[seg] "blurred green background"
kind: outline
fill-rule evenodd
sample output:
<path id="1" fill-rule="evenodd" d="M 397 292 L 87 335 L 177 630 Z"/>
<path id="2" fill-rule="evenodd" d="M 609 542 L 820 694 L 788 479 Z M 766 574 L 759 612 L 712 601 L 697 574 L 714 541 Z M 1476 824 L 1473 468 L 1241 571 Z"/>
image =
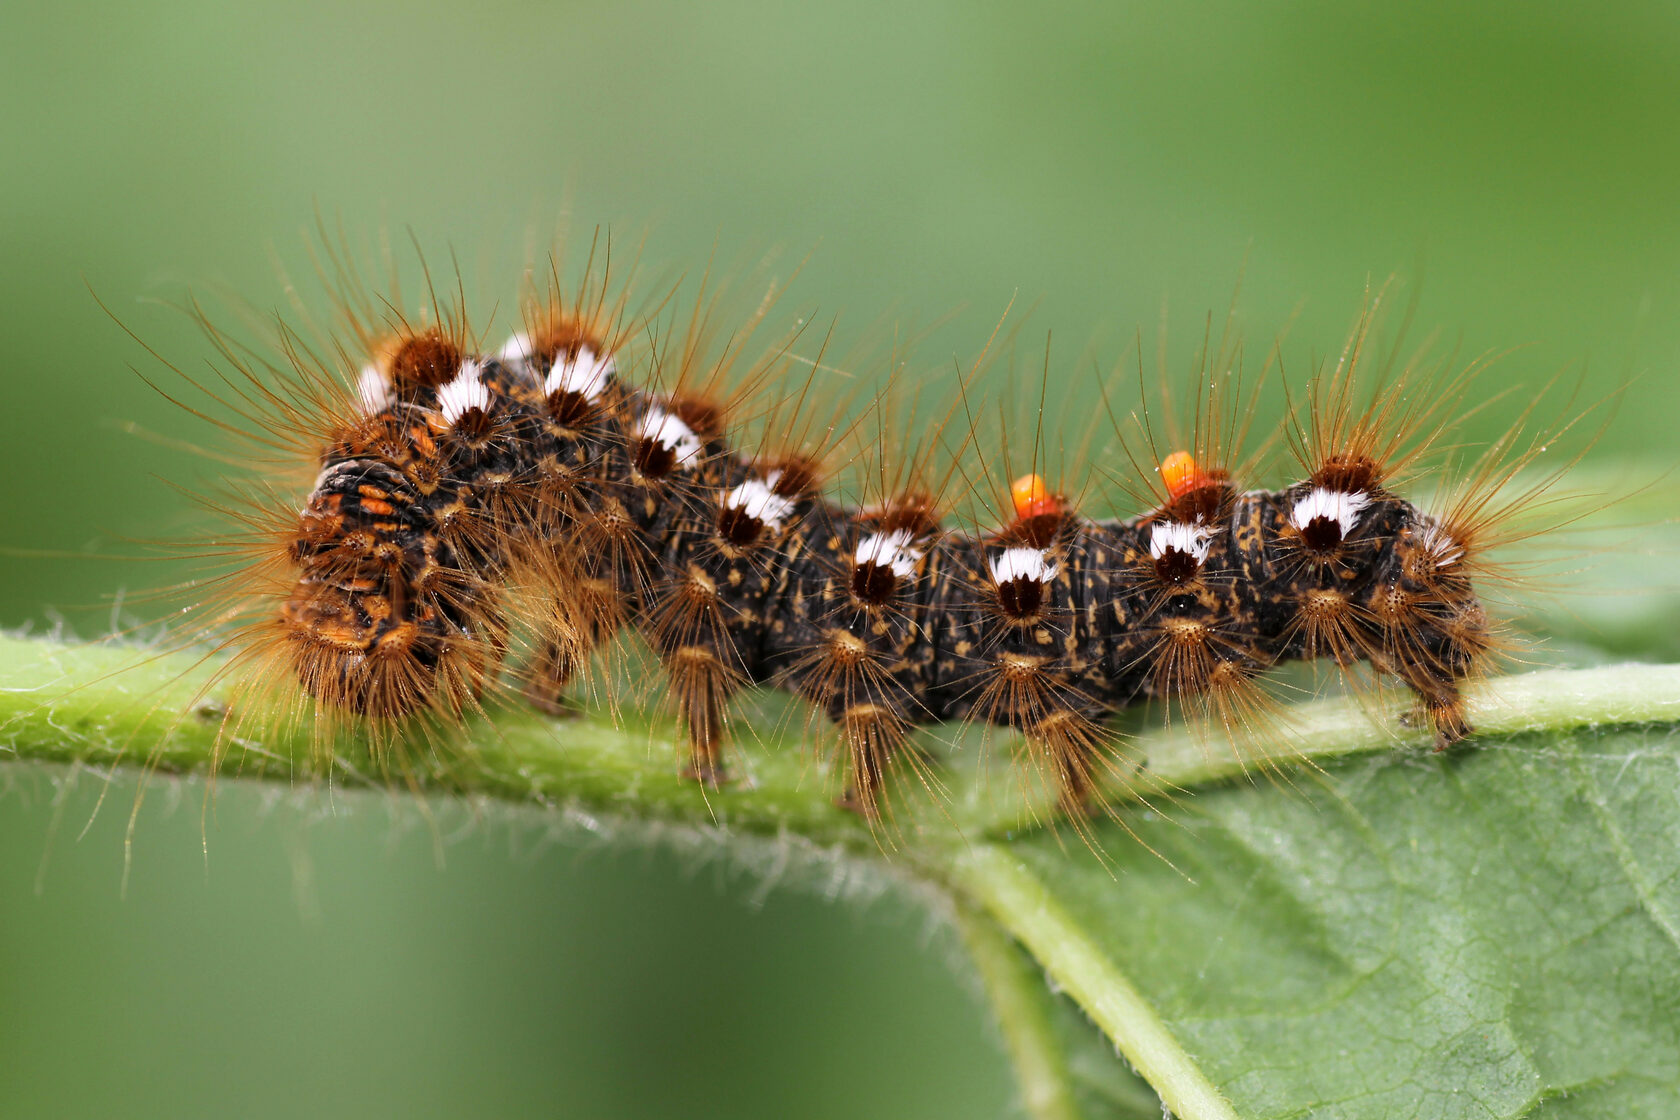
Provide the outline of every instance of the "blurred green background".
<path id="1" fill-rule="evenodd" d="M 457 250 L 471 279 L 505 260 L 504 309 L 524 244 L 567 212 L 577 228 L 649 233 L 649 261 L 697 270 L 717 244 L 721 260 L 777 247 L 812 257 L 790 301 L 796 311 L 922 322 L 956 311 L 924 353 L 973 352 L 1015 293 L 1036 307 L 1023 338 L 1055 331 L 1059 393 L 1096 399 L 1072 360 L 1100 336 L 1112 358 L 1168 304 L 1186 352 L 1204 312 L 1222 313 L 1245 272 L 1240 310 L 1261 343 L 1298 312 L 1288 346 L 1296 369 L 1337 348 L 1367 282 L 1397 271 L 1422 284 L 1419 320 L 1468 352 L 1517 347 L 1489 380 L 1530 384 L 1584 364 L 1595 391 L 1638 377 L 1595 459 L 1672 460 L 1680 330 L 1680 12 L 1671 5 L 1235 3 L 1185 5 L 767 4 L 48 4 L 14 0 L 0 14 L 0 287 L 6 355 L 0 547 L 83 554 L 69 560 L 0 555 L 0 625 L 105 630 L 114 596 L 178 579 L 180 568 L 108 558 L 197 523 L 191 501 L 161 479 L 201 488 L 215 467 L 166 441 L 216 445 L 215 434 L 141 383 L 164 372 L 100 310 L 93 293 L 170 360 L 201 369 L 207 346 L 163 301 L 226 287 L 263 308 L 282 303 L 274 257 L 297 269 L 316 207 L 357 233 L 411 228 L 432 251 Z M 403 803 L 350 798 L 333 807 L 226 787 L 202 831 L 199 792 L 154 791 L 135 821 L 132 875 L 120 890 L 133 785 L 119 779 L 85 835 L 103 780 L 3 769 L 0 802 L 0 1107 L 6 1116 L 139 1115 L 1006 1116 L 1015 1109 L 1003 1055 L 941 936 L 903 899 L 847 908 L 802 888 L 772 890 L 666 851 L 579 850 L 489 815 L 446 809 L 435 829 Z"/>

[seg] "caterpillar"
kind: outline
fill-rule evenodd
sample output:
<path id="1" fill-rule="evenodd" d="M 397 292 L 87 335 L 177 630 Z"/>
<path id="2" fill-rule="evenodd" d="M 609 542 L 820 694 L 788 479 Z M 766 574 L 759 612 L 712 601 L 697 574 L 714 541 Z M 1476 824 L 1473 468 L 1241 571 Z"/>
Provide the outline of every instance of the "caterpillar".
<path id="1" fill-rule="evenodd" d="M 906 453 L 867 452 L 866 492 L 849 504 L 831 495 L 837 446 L 858 434 L 811 403 L 827 365 L 798 357 L 799 327 L 748 356 L 773 298 L 733 325 L 703 293 L 688 312 L 669 311 L 670 296 L 638 307 L 594 257 L 570 289 L 555 266 L 505 343 L 484 346 L 457 296 L 411 318 L 398 292 L 374 299 L 347 281 L 338 292 L 347 325 L 326 348 L 282 328 L 277 357 L 262 358 L 211 330 L 230 369 L 214 393 L 247 416 L 261 443 L 313 479 L 298 489 L 273 481 L 224 503 L 249 532 L 213 614 L 234 620 L 227 671 L 260 690 L 295 693 L 320 728 L 352 723 L 396 743 L 422 721 L 458 722 L 497 690 L 559 714 L 594 653 L 628 630 L 646 638 L 687 741 L 686 775 L 709 788 L 728 784 L 731 701 L 746 687 L 765 684 L 800 696 L 833 728 L 845 776 L 839 802 L 874 822 L 881 816 L 890 771 L 918 725 L 970 720 L 1020 733 L 1019 762 L 1054 789 L 1060 809 L 1077 820 L 1127 771 L 1110 716 L 1149 698 L 1191 705 L 1235 726 L 1265 711 L 1267 671 L 1289 660 L 1363 664 L 1409 688 L 1440 749 L 1471 734 L 1462 688 L 1489 668 L 1505 641 L 1478 591 L 1518 509 L 1552 481 L 1507 494 L 1540 445 L 1515 428 L 1468 468 L 1442 507 L 1428 513 L 1399 495 L 1399 482 L 1443 446 L 1473 372 L 1375 355 L 1373 299 L 1337 360 L 1312 378 L 1284 430 L 1299 477 L 1281 489 L 1248 489 L 1235 435 L 1247 407 L 1221 354 L 1198 373 L 1196 421 L 1178 445 L 1160 449 L 1146 420 L 1138 458 L 1144 508 L 1122 520 L 1087 516 L 1078 486 L 1049 483 L 1040 448 L 1011 478 L 994 524 L 953 525 L 950 479 L 930 481 L 932 435 Z M 970 417 L 963 447 L 983 439 Z"/>

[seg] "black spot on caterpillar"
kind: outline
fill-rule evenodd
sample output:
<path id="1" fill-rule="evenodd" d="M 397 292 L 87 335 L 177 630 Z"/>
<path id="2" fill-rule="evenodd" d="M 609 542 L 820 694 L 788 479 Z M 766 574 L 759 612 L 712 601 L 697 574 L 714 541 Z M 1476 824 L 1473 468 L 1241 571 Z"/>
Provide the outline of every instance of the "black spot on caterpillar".
<path id="1" fill-rule="evenodd" d="M 228 671 L 308 695 L 322 724 L 350 719 L 393 736 L 418 718 L 461 719 L 491 690 L 516 688 L 535 705 L 554 712 L 594 651 L 629 627 L 648 639 L 688 741 L 688 776 L 711 787 L 727 783 L 730 701 L 746 685 L 771 685 L 804 697 L 835 727 L 847 776 L 841 802 L 873 820 L 880 813 L 889 770 L 916 725 L 970 719 L 1020 732 L 1020 761 L 1053 785 L 1067 814 L 1082 816 L 1127 769 L 1108 717 L 1149 697 L 1185 702 L 1236 723 L 1265 708 L 1261 674 L 1287 660 L 1365 662 L 1410 688 L 1442 749 L 1470 734 L 1461 686 L 1487 669 L 1501 642 L 1476 589 L 1483 559 L 1505 532 L 1515 505 L 1497 496 L 1534 454 L 1509 438 L 1495 445 L 1440 511 L 1428 514 L 1398 495 L 1394 483 L 1448 432 L 1468 375 L 1377 362 L 1366 355 L 1375 312 L 1363 315 L 1339 363 L 1313 379 L 1288 431 L 1302 477 L 1282 490 L 1242 490 L 1234 459 L 1229 371 L 1216 371 L 1187 446 L 1149 453 L 1154 505 L 1130 519 L 1094 520 L 1034 469 L 1015 479 L 998 525 L 965 530 L 949 525 L 942 490 L 881 468 L 879 493 L 849 505 L 824 492 L 833 425 L 811 424 L 802 388 L 785 386 L 791 335 L 751 363 L 742 356 L 754 325 L 721 332 L 703 301 L 680 331 L 658 332 L 600 277 L 587 276 L 572 294 L 531 300 L 523 329 L 493 352 L 480 345 L 458 307 L 411 324 L 392 301 L 348 301 L 353 339 L 332 363 L 289 345 L 280 385 L 231 345 L 222 354 L 250 380 L 241 397 L 269 442 L 303 454 L 315 476 L 301 500 L 282 492 L 238 512 L 256 531 L 255 562 L 228 585 L 241 625 Z M 775 416 L 757 450 L 738 447 L 732 426 L 753 409 Z"/>

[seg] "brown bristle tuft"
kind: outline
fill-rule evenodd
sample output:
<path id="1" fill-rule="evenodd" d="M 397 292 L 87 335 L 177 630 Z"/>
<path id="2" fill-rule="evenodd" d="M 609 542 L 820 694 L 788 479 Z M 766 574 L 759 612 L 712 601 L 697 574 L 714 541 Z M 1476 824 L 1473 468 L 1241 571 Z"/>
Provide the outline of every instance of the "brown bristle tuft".
<path id="1" fill-rule="evenodd" d="M 1000 535 L 1002 542 L 1040 549 L 1050 549 L 1057 541 L 1076 521 L 1071 511 L 1059 510 L 1020 518 L 1005 529 Z"/>
<path id="2" fill-rule="evenodd" d="M 900 531 L 909 533 L 913 539 L 923 537 L 933 532 L 939 527 L 940 521 L 938 506 L 933 496 L 925 492 L 913 491 L 892 498 L 873 513 L 873 520 L 880 532 L 889 533 Z"/>
<path id="3" fill-rule="evenodd" d="M 440 328 L 433 327 L 398 339 L 392 343 L 386 363 L 390 378 L 399 391 L 414 388 L 434 388 L 454 379 L 464 358 L 461 347 Z"/>
<path id="4" fill-rule="evenodd" d="M 1197 484 L 1178 493 L 1162 508 L 1165 519 L 1188 524 L 1200 523 L 1210 525 L 1220 522 L 1235 496 L 1226 471 L 1208 470 L 1203 472 Z"/>
<path id="5" fill-rule="evenodd" d="M 561 310 L 556 310 L 531 333 L 531 353 L 550 366 L 563 359 L 576 358 L 580 351 L 586 348 L 598 356 L 610 351 L 609 341 L 599 323 L 579 315 Z"/>
<path id="6" fill-rule="evenodd" d="M 1381 484 L 1383 473 L 1378 463 L 1370 457 L 1354 453 L 1338 453 L 1330 454 L 1311 476 L 1312 485 L 1328 490 L 1359 494 L 1367 494 L 1377 489 Z"/>
<path id="7" fill-rule="evenodd" d="M 671 412 L 697 433 L 709 439 L 721 436 L 725 429 L 725 408 L 717 402 L 704 398 L 688 396 L 674 398 L 669 405 Z"/>
<path id="8" fill-rule="evenodd" d="M 798 456 L 792 456 L 762 464 L 761 471 L 767 479 L 773 473 L 778 472 L 770 490 L 779 497 L 794 499 L 815 491 L 821 481 L 820 464 L 814 460 Z"/>

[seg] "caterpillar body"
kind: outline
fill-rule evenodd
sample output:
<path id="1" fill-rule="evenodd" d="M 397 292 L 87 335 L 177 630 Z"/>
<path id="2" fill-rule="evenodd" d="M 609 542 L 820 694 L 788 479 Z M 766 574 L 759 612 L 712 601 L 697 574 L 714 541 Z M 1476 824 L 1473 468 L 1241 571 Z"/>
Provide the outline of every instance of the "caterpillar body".
<path id="1" fill-rule="evenodd" d="M 694 326 L 678 346 L 637 346 L 638 319 L 589 283 L 574 298 L 542 300 L 499 351 L 480 350 L 459 314 L 412 326 L 391 308 L 355 333 L 372 360 L 323 363 L 288 345 L 289 388 L 242 393 L 262 406 L 272 443 L 308 450 L 316 476 L 303 503 L 245 519 L 260 526 L 257 567 L 235 577 L 240 611 L 255 612 L 232 640 L 240 651 L 228 671 L 296 683 L 323 720 L 348 719 L 392 731 L 428 714 L 456 720 L 490 690 L 510 686 L 552 711 L 595 650 L 625 627 L 640 630 L 656 653 L 688 742 L 688 775 L 711 786 L 726 781 L 730 699 L 747 684 L 771 684 L 801 695 L 835 726 L 848 779 L 841 802 L 874 820 L 881 808 L 886 772 L 915 726 L 964 718 L 1020 732 L 1023 759 L 1077 816 L 1123 765 L 1107 717 L 1149 696 L 1189 702 L 1224 715 L 1252 711 L 1264 698 L 1256 680 L 1283 660 L 1365 661 L 1412 690 L 1441 747 L 1470 733 L 1460 686 L 1486 668 L 1499 640 L 1472 579 L 1510 506 L 1493 498 L 1528 458 L 1503 440 L 1443 512 L 1428 515 L 1393 492 L 1395 474 L 1448 429 L 1451 398 L 1406 373 L 1360 389 L 1369 314 L 1333 372 L 1316 380 L 1292 435 L 1304 477 L 1282 490 L 1242 490 L 1217 422 L 1157 462 L 1155 506 L 1127 520 L 1090 520 L 1035 470 L 1014 480 L 1000 526 L 967 532 L 946 526 L 937 489 L 905 483 L 848 506 L 827 496 L 824 442 L 769 435 L 757 451 L 738 450 L 729 435 L 748 393 L 717 388 L 741 355 L 738 337 L 712 357 Z M 775 369 L 774 359 L 755 364 L 749 387 Z M 232 346 L 222 353 L 260 381 Z"/>

